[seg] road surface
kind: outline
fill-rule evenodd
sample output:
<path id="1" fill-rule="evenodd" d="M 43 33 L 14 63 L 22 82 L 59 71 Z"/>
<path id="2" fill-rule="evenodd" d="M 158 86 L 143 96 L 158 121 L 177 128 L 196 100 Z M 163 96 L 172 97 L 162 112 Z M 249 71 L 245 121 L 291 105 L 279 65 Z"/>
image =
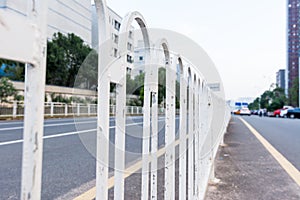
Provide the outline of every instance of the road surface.
<path id="1" fill-rule="evenodd" d="M 300 171 L 300 119 L 292 119 L 278 118 L 262 117 L 254 116 L 248 117 L 246 116 L 242 118 L 245 120 L 252 126 L 274 147 L 286 158 Z"/>
<path id="2" fill-rule="evenodd" d="M 68 193 L 72 195 L 88 190 L 94 183 L 96 175 L 96 161 L 94 157 L 96 146 L 96 118 L 81 118 L 79 119 L 55 119 L 45 120 L 44 127 L 44 144 L 43 163 L 42 186 L 42 199 L 53 199 L 61 197 Z M 20 199 L 21 172 L 23 121 L 0 121 L 0 158 L 1 162 L 0 169 L 0 199 Z M 143 119 L 140 115 L 136 117 L 128 117 L 126 120 L 126 152 L 126 164 L 131 163 L 140 157 L 142 146 L 141 137 L 142 135 Z M 159 141 L 158 143 L 161 148 L 164 144 L 164 118 L 159 117 Z M 115 128 L 115 119 L 110 117 L 110 148 L 113 149 Z M 110 167 L 114 166 L 114 153 L 112 150 L 109 157 Z M 175 123 L 178 131 L 178 117 Z"/>

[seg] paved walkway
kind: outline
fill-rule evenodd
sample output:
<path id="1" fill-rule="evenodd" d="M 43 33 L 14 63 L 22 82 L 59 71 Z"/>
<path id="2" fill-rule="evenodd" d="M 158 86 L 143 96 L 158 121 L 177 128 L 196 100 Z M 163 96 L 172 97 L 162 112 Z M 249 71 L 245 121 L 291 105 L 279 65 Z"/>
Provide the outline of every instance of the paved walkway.
<path id="1" fill-rule="evenodd" d="M 241 121 L 238 117 L 233 117 L 228 128 L 228 132 L 225 136 L 225 146 L 220 148 L 216 160 L 216 177 L 220 179 L 220 183 L 209 186 L 207 191 L 206 200 L 278 200 L 300 200 L 300 188 L 290 177 L 272 156 Z"/>

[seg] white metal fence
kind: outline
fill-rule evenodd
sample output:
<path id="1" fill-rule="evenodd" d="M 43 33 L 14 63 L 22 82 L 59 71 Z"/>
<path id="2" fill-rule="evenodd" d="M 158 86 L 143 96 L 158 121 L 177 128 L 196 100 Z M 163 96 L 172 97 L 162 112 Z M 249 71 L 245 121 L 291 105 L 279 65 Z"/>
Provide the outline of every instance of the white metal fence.
<path id="1" fill-rule="evenodd" d="M 70 111 L 76 115 L 97 113 L 96 194 L 96 200 L 108 200 L 109 121 L 110 113 L 115 113 L 115 147 L 119 151 L 115 151 L 114 192 L 114 199 L 124 199 L 125 153 L 125 136 L 126 113 L 141 112 L 141 108 L 126 107 L 126 78 L 127 70 L 122 59 L 126 59 L 128 33 L 130 25 L 134 20 L 140 25 L 145 45 L 145 73 L 143 119 L 142 166 L 141 199 L 158 199 L 157 191 L 158 139 L 158 71 L 157 66 L 148 66 L 155 53 L 150 47 L 150 37 L 143 16 L 137 12 L 132 12 L 126 15 L 121 23 L 118 49 L 120 53 L 125 52 L 125 57 L 121 54 L 119 65 L 108 67 L 112 61 L 110 56 L 111 44 L 109 37 L 109 22 L 105 0 L 95 0 L 98 15 L 99 33 L 99 47 L 104 46 L 104 48 L 99 48 L 98 77 L 98 106 L 90 105 L 44 104 L 44 98 L 46 59 L 47 1 L 40 1 L 28 0 L 28 19 L 24 19 L 17 16 L 11 16 L 7 13 L 0 10 L 1 28 L 0 36 L 6 44 L 0 45 L 0 57 L 26 62 L 24 124 L 21 199 L 41 199 L 41 186 L 43 143 L 43 125 L 44 115 L 69 115 Z M 230 118 L 230 113 L 225 104 L 225 100 L 210 90 L 199 67 L 191 64 L 185 66 L 182 61 L 185 52 L 178 51 L 171 56 L 167 40 L 169 38 L 163 38 L 158 42 L 156 47 L 162 47 L 165 56 L 166 80 L 167 89 L 166 94 L 165 127 L 165 146 L 163 150 L 165 179 L 163 185 L 159 186 L 164 188 L 164 199 L 175 200 L 175 147 L 179 144 L 179 199 L 203 199 L 210 175 L 212 174 L 213 164 L 218 147 L 221 142 Z M 177 63 L 180 67 L 180 99 L 179 140 L 175 139 L 175 121 L 176 117 L 175 90 L 176 73 Z M 117 83 L 116 90 L 116 107 L 109 107 L 109 85 L 111 81 Z M 2 110 L 4 114 L 15 116 L 22 115 L 23 107 L 15 104 L 10 109 Z M 24 41 L 15 41 L 21 32 Z M 15 46 L 23 48 L 11 48 Z"/>
<path id="2" fill-rule="evenodd" d="M 96 116 L 97 114 L 97 104 L 88 104 L 76 103 L 70 104 L 55 102 L 48 102 L 44 104 L 44 116 L 47 117 L 69 117 L 92 116 Z M 12 102 L 3 104 L 0 104 L 0 119 L 13 118 L 24 117 L 24 102 L 21 102 L 16 101 Z M 126 114 L 129 115 L 142 115 L 143 113 L 143 108 L 140 106 L 127 106 L 126 109 Z M 116 106 L 112 105 L 110 105 L 110 110 L 109 108 L 110 114 L 112 116 L 116 114 Z M 160 114 L 164 114 L 164 109 L 160 109 Z"/>

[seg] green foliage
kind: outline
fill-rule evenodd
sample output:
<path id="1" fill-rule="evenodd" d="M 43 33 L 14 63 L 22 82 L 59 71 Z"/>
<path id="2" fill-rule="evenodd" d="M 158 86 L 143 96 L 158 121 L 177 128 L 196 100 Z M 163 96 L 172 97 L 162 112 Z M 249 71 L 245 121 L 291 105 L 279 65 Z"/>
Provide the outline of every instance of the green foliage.
<path id="1" fill-rule="evenodd" d="M 15 97 L 17 94 L 17 92 L 13 85 L 7 77 L 3 77 L 1 78 L 0 79 L 0 101 L 1 103 L 6 102 L 8 102 L 8 98 L 11 97 Z"/>
<path id="2" fill-rule="evenodd" d="M 4 64 L 6 65 L 5 72 L 7 75 L 11 80 L 20 81 L 24 81 L 25 79 L 25 65 L 26 64 L 15 61 L 8 60 L 2 59 L 0 59 L 0 67 L 3 63 Z"/>
<path id="3" fill-rule="evenodd" d="M 249 109 L 252 110 L 256 110 L 260 108 L 265 108 L 269 111 L 274 111 L 274 110 L 282 108 L 287 102 L 287 99 L 284 92 L 284 89 L 278 87 L 274 88 L 275 89 L 265 91 L 260 97 L 261 98 L 256 98 L 253 102 L 249 104 Z"/>
<path id="4" fill-rule="evenodd" d="M 300 106 L 299 103 L 299 78 L 295 78 L 292 83 L 292 86 L 289 91 L 289 104 L 295 107 L 296 107 Z"/>
<path id="5" fill-rule="evenodd" d="M 158 85 L 159 83 L 158 88 L 158 104 L 162 104 L 163 102 L 163 105 L 166 98 L 166 69 L 162 67 L 160 67 L 158 71 Z"/>
<path id="6" fill-rule="evenodd" d="M 64 97 L 60 95 L 55 95 L 53 92 L 51 95 L 52 102 L 68 103 L 70 103 L 72 102 L 72 99 L 70 98 Z"/>
<path id="7" fill-rule="evenodd" d="M 78 74 L 76 78 L 75 87 L 78 87 L 86 89 L 96 89 L 96 88 L 98 84 L 98 53 L 94 50 L 92 50 L 88 55 L 82 64 L 79 70 Z"/>
<path id="8" fill-rule="evenodd" d="M 272 97 L 272 101 L 269 106 L 268 109 L 268 110 L 273 111 L 277 109 L 284 108 L 282 107 L 286 104 L 287 100 L 286 96 L 285 95 L 284 89 L 282 88 L 276 87 L 278 88 L 276 88 L 272 91 L 273 95 Z"/>
<path id="9" fill-rule="evenodd" d="M 76 76 L 80 67 L 87 56 L 90 53 L 91 49 L 88 45 L 84 44 L 84 41 L 79 37 L 72 33 L 67 35 L 63 35 L 62 33 L 55 33 L 52 41 L 48 41 L 47 46 L 47 62 L 46 83 L 49 84 L 62 86 L 73 87 Z"/>
<path id="10" fill-rule="evenodd" d="M 24 96 L 22 95 L 16 95 L 14 99 L 17 101 L 24 101 Z"/>
<path id="11" fill-rule="evenodd" d="M 248 105 L 250 106 L 248 106 L 250 110 L 258 110 L 260 107 L 260 98 L 256 98 L 253 102 Z"/>

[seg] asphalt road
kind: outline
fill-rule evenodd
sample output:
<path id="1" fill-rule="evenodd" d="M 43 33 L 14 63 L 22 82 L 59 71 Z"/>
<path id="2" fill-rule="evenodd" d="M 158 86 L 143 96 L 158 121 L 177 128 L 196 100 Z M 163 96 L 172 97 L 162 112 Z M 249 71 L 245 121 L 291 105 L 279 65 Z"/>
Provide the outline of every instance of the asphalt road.
<path id="1" fill-rule="evenodd" d="M 96 142 L 96 118 L 82 118 L 78 119 L 57 119 L 45 120 L 44 129 L 44 144 L 43 163 L 42 186 L 42 199 L 53 199 L 61 197 L 67 193 L 78 190 L 86 184 L 95 180 L 96 164 L 95 156 Z M 0 126 L 0 199 L 20 199 L 21 174 L 23 121 L 1 121 Z M 142 136 L 143 117 L 128 117 L 126 121 L 126 164 L 133 162 L 140 157 L 142 146 L 141 136 Z M 161 148 L 164 144 L 164 118 L 159 117 L 159 129 L 158 144 Z M 112 117 L 110 120 L 110 148 L 113 149 L 115 128 L 115 121 Z M 111 150 L 109 158 L 110 167 L 113 168 L 114 164 L 114 152 Z M 176 128 L 178 131 L 178 118 L 176 121 Z"/>
<path id="2" fill-rule="evenodd" d="M 217 199 L 227 200 L 300 200 L 300 186 L 291 178 L 296 176 L 296 173 L 288 174 L 286 170 L 280 164 L 283 160 L 277 157 L 279 161 L 273 157 L 274 151 L 269 151 L 270 147 L 266 148 L 254 134 L 243 122 L 239 116 L 234 116 L 231 120 L 226 134 L 224 140 L 225 145 L 220 146 L 215 161 L 215 174 L 219 181 L 217 184 L 209 184 L 205 200 L 219 200 Z M 270 136 L 269 141 L 276 139 L 276 134 L 280 134 L 290 135 L 286 131 L 282 132 L 283 131 L 280 127 L 284 124 L 290 125 L 295 123 L 299 124 L 300 120 L 292 121 L 288 119 L 261 118 L 254 116 L 249 117 L 243 117 L 242 119 L 247 120 L 249 125 L 250 121 L 256 130 L 261 134 Z M 275 148 L 280 148 L 285 147 L 288 140 L 284 139 L 278 143 Z M 297 151 L 297 147 L 290 146 L 291 151 Z M 293 145 L 291 142 L 289 145 Z"/>
<path id="3" fill-rule="evenodd" d="M 243 118 L 251 125 L 274 147 L 290 162 L 300 171 L 300 119 L 296 119 L 274 118 L 267 117 L 249 116 L 251 117 L 244 116 Z"/>

